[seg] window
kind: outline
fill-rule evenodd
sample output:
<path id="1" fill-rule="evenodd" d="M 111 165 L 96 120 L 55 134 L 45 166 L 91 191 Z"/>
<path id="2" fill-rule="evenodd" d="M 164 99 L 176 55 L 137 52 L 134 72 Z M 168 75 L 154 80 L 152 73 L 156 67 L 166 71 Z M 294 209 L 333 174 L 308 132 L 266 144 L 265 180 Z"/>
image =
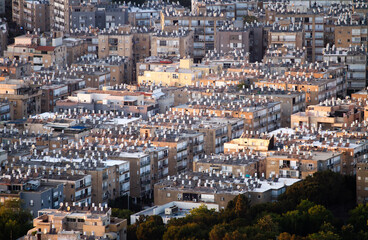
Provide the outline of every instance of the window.
<path id="1" fill-rule="evenodd" d="M 166 40 L 160 40 L 160 41 L 159 45 L 162 46 L 167 46 L 167 44 Z"/>
<path id="2" fill-rule="evenodd" d="M 30 200 L 29 203 L 30 206 L 34 206 L 34 201 L 32 200 Z"/>

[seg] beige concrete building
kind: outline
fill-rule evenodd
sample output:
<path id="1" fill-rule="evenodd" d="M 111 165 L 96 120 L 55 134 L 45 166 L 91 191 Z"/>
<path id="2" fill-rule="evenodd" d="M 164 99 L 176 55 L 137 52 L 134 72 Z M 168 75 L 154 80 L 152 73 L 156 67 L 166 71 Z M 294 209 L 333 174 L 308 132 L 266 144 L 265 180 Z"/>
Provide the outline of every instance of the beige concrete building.
<path id="1" fill-rule="evenodd" d="M 160 66 L 160 68 L 156 68 L 152 70 L 148 71 L 144 71 L 144 75 L 138 76 L 138 84 L 144 85 L 145 84 L 151 85 L 154 84 L 160 84 L 166 86 L 186 86 L 195 85 L 198 81 L 199 78 L 203 75 L 217 72 L 221 70 L 221 66 L 218 64 L 207 64 L 209 65 L 201 64 L 194 64 L 192 59 L 182 58 L 184 59 L 180 59 L 180 63 L 165 64 Z"/>
<path id="2" fill-rule="evenodd" d="M 104 80 L 104 86 L 114 86 L 126 83 L 132 83 L 134 79 L 133 72 L 133 64 L 130 59 L 124 57 L 118 56 L 109 56 L 105 58 L 97 58 L 97 55 L 86 55 L 79 58 L 76 62 L 72 64 L 72 67 L 77 68 L 75 69 L 87 67 L 91 69 L 106 69 L 109 73 L 109 79 Z"/>
<path id="3" fill-rule="evenodd" d="M 170 33 L 162 32 L 162 31 L 154 33 L 152 37 L 151 44 L 151 56 L 164 57 L 169 57 L 188 58 L 193 57 L 193 49 L 194 31 L 187 31 L 182 29 L 178 29 L 180 30 Z"/>
<path id="4" fill-rule="evenodd" d="M 127 220 L 116 218 L 111 216 L 111 209 L 106 206 L 91 204 L 93 205 L 69 205 L 65 204 L 58 209 L 44 209 L 39 212 L 39 216 L 33 220 L 33 224 L 34 228 L 28 231 L 28 232 L 24 239 L 30 240 L 43 239 L 49 239 L 56 240 L 61 238 L 68 239 L 80 239 L 81 235 L 87 238 L 90 236 L 104 238 L 112 238 L 126 240 Z"/>
<path id="5" fill-rule="evenodd" d="M 254 151 L 267 152 L 272 149 L 274 148 L 274 141 L 275 141 L 273 136 L 270 137 L 266 135 L 262 134 L 257 134 L 252 132 L 250 135 L 248 130 L 247 132 L 242 134 L 241 138 L 234 139 L 224 144 L 224 149 L 225 153 L 230 154 L 232 153 L 235 154 L 244 152 L 245 153 L 249 151 L 249 150 Z"/>
<path id="6" fill-rule="evenodd" d="M 258 173 L 258 165 L 260 160 L 258 156 L 253 155 L 241 154 L 237 155 L 225 154 L 218 154 L 220 155 L 214 154 L 216 155 L 207 155 L 202 159 L 193 163 L 193 171 L 196 172 L 208 173 L 211 172 L 216 175 L 221 176 L 230 174 L 237 177 L 248 176 L 253 176 Z"/>
<path id="7" fill-rule="evenodd" d="M 280 127 L 281 123 L 280 121 L 281 117 L 281 104 L 272 100 L 249 99 L 248 102 L 237 97 L 229 96 L 224 96 L 220 97 L 216 96 L 211 96 L 190 102 L 186 104 L 177 106 L 172 108 L 172 112 L 181 112 L 189 115 L 202 117 L 206 116 L 229 117 L 238 118 L 244 120 L 244 130 L 247 130 L 255 132 L 265 132 L 274 130 Z"/>
<path id="8" fill-rule="evenodd" d="M 249 198 L 252 204 L 271 202 L 275 202 L 281 193 L 285 192 L 287 187 L 301 180 L 298 179 L 293 179 L 283 178 L 270 180 L 261 180 L 256 177 L 248 176 L 236 177 L 229 173 L 221 176 L 210 172 L 209 173 L 187 172 L 188 173 L 172 176 L 157 183 L 154 190 L 155 196 L 155 205 L 160 205 L 175 201 L 214 203 L 219 205 L 222 210 L 227 206 L 228 202 L 234 199 L 237 195 L 242 194 Z"/>
<path id="9" fill-rule="evenodd" d="M 342 163 L 342 154 L 338 152 L 328 151 L 313 151 L 307 152 L 296 150 L 290 149 L 290 151 L 286 150 L 286 151 L 275 152 L 266 158 L 266 172 L 265 170 L 266 177 L 270 177 L 295 178 L 305 179 L 308 176 L 312 176 L 315 172 L 320 171 L 331 170 L 335 172 L 340 172 Z"/>
<path id="10" fill-rule="evenodd" d="M 348 48 L 351 46 L 356 46 L 360 47 L 363 45 L 367 50 L 368 36 L 368 26 L 366 18 L 351 19 L 353 18 L 348 16 L 342 16 L 344 17 L 338 20 L 335 29 L 335 44 L 337 48 Z"/>
<path id="11" fill-rule="evenodd" d="M 31 63 L 34 71 L 38 71 L 42 68 L 48 68 L 56 65 L 61 66 L 65 66 L 67 59 L 67 51 L 66 46 L 62 44 L 62 37 L 57 34 L 59 33 L 53 33 L 51 36 L 44 34 L 40 36 L 36 35 L 26 35 L 20 36 L 15 38 L 15 43 L 11 45 L 8 45 L 7 51 L 4 52 L 4 56 L 12 60 L 14 59 L 19 60 L 32 62 Z"/>
<path id="12" fill-rule="evenodd" d="M 88 46 L 86 41 L 82 39 L 74 38 L 68 37 L 70 38 L 65 38 L 63 39 L 63 43 L 66 47 L 67 55 L 67 64 L 70 65 L 75 62 L 82 56 L 86 55 L 88 52 Z"/>
<path id="13" fill-rule="evenodd" d="M 269 45 L 283 45 L 290 48 L 298 49 L 302 49 L 304 45 L 304 36 L 305 34 L 303 29 L 302 26 L 291 26 L 285 27 L 275 24 L 277 25 L 272 26 L 271 30 L 269 31 L 268 40 Z"/>
<path id="14" fill-rule="evenodd" d="M 297 113 L 291 115 L 291 127 L 294 128 L 303 127 L 309 128 L 313 127 L 318 129 L 319 128 L 326 130 L 331 130 L 335 128 L 341 128 L 352 123 L 356 121 L 361 122 L 363 115 L 363 109 L 357 106 L 356 102 L 352 102 L 347 100 L 336 100 L 332 99 L 331 101 L 326 100 L 325 102 L 322 102 L 318 105 L 314 105 L 308 106 L 305 112 L 301 112 Z"/>
<path id="15" fill-rule="evenodd" d="M 32 115 L 36 114 L 41 113 L 41 96 L 42 92 L 37 86 L 33 86 L 29 83 L 28 83 L 23 80 L 7 80 L 0 82 L 0 99 L 4 100 L 5 99 L 11 103 L 12 103 L 11 119 L 19 119 L 26 118 Z"/>
<path id="16" fill-rule="evenodd" d="M 161 24 L 161 29 L 164 31 L 172 32 L 181 28 L 187 28 L 190 30 L 194 31 L 194 41 L 193 48 L 194 46 L 193 54 L 194 60 L 197 62 L 203 58 L 208 50 L 214 50 L 214 43 L 218 29 L 218 28 L 222 27 L 226 19 L 226 16 L 218 11 L 217 10 L 209 11 L 205 14 L 198 14 L 194 15 L 186 11 L 182 12 L 170 11 L 165 12 L 161 12 L 160 20 Z"/>
<path id="17" fill-rule="evenodd" d="M 271 4 L 267 7 L 265 16 L 265 20 L 271 23 L 271 24 L 275 22 L 286 27 L 290 24 L 297 25 L 301 24 L 301 26 L 303 29 L 303 45 L 306 49 L 307 57 L 308 62 L 313 62 L 317 61 L 322 62 L 323 50 L 325 46 L 325 36 L 330 29 L 325 28 L 324 16 L 323 9 L 319 7 L 312 7 L 308 8 L 304 7 L 296 6 L 295 7 L 288 3 L 281 3 L 281 5 Z"/>
<path id="18" fill-rule="evenodd" d="M 133 58 L 133 36 L 131 33 L 121 30 L 120 32 L 116 31 L 110 32 L 100 33 L 98 37 L 98 54 L 99 58 L 105 58 L 112 55 L 124 57 L 131 59 Z"/>

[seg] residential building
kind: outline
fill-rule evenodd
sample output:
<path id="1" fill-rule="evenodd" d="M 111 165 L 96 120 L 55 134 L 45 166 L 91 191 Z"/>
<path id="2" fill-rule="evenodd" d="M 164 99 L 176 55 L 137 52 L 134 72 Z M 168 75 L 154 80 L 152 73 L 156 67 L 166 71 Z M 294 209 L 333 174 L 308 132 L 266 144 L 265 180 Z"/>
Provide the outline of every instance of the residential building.
<path id="1" fill-rule="evenodd" d="M 368 199 L 368 164 L 366 161 L 364 162 L 357 163 L 356 180 L 356 188 L 357 200 L 357 204 L 363 204 L 367 203 Z"/>
<path id="2" fill-rule="evenodd" d="M 249 176 L 253 176 L 258 173 L 259 162 L 260 160 L 257 156 L 253 155 L 243 154 L 234 155 L 230 154 L 214 154 L 210 155 L 206 155 L 203 159 L 198 160 L 198 161 L 193 163 L 193 172 L 198 172 L 207 173 L 212 172 L 212 174 L 217 174 L 217 176 L 221 176 L 230 174 L 236 177 Z"/>
<path id="3" fill-rule="evenodd" d="M 331 48 L 328 44 L 324 52 L 323 59 L 331 65 L 344 65 L 346 68 L 347 94 L 356 92 L 366 87 L 367 83 L 368 75 L 367 54 L 366 50 L 364 46 L 351 46 L 347 48 L 336 48 L 334 44 Z"/>
<path id="4" fill-rule="evenodd" d="M 199 62 L 205 55 L 208 50 L 214 50 L 214 43 L 218 29 L 225 24 L 226 16 L 218 10 L 211 10 L 213 11 L 208 11 L 204 14 L 201 13 L 194 15 L 191 13 L 185 11 L 181 12 L 171 11 L 161 12 L 160 20 L 161 22 L 161 29 L 164 31 L 172 32 L 181 28 L 188 28 L 188 30 L 194 31 L 193 57 L 195 62 Z"/>
<path id="5" fill-rule="evenodd" d="M 104 205 L 99 204 L 98 206 L 94 204 L 90 205 L 75 205 L 61 204 L 60 209 L 43 209 L 38 212 L 39 216 L 33 220 L 33 227 L 24 238 L 28 240 L 45 239 L 43 238 L 52 239 L 57 239 L 61 238 L 70 239 L 77 239 L 81 237 L 86 238 L 114 238 L 123 240 L 127 239 L 126 233 L 127 229 L 127 220 L 114 217 L 111 216 L 111 209 Z"/>
<path id="6" fill-rule="evenodd" d="M 0 180 L 0 202 L 4 203 L 4 201 L 13 199 L 17 199 L 21 201 L 23 208 L 29 210 L 32 216 L 36 218 L 38 211 L 44 208 L 57 208 L 59 204 L 63 202 L 63 183 L 45 183 L 38 179 L 34 179 L 30 177 L 22 177 L 15 173 L 10 175 L 4 175 Z"/>
<path id="7" fill-rule="evenodd" d="M 4 52 L 4 56 L 12 60 L 14 59 L 23 61 L 27 61 L 31 62 L 34 71 L 38 71 L 44 68 L 48 68 L 52 66 L 65 66 L 67 59 L 67 55 L 66 46 L 62 44 L 62 37 L 57 35 L 59 33 L 53 33 L 51 37 L 46 34 L 42 34 L 41 36 L 35 35 L 26 35 L 20 36 L 15 38 L 15 43 L 8 46 L 7 51 Z"/>
<path id="8" fill-rule="evenodd" d="M 340 173 L 341 169 L 342 158 L 342 154 L 337 152 L 327 151 L 323 152 L 321 151 L 317 151 L 309 152 L 296 149 L 290 149 L 285 151 L 281 150 L 280 152 L 277 151 L 272 154 L 266 158 L 266 168 L 265 175 L 270 177 L 293 178 L 297 178 L 304 179 L 308 176 L 312 176 L 315 172 L 320 171 L 331 170 Z"/>
<path id="9" fill-rule="evenodd" d="M 286 191 L 286 188 L 301 180 L 298 179 L 278 178 L 261 180 L 256 177 L 248 177 L 244 176 L 240 177 L 235 177 L 230 174 L 219 176 L 210 172 L 206 173 L 188 172 L 169 177 L 155 184 L 155 198 L 155 205 L 162 205 L 174 201 L 178 201 L 219 204 L 220 209 L 224 209 L 230 201 L 240 194 L 244 194 L 251 202 L 253 204 L 272 202 L 276 201 L 279 195 Z"/>
<path id="10" fill-rule="evenodd" d="M 169 57 L 188 58 L 193 57 L 193 45 L 194 35 L 193 31 L 187 31 L 183 29 L 179 29 L 178 31 L 170 33 L 160 31 L 155 33 L 153 33 L 151 41 L 151 56 L 164 57 Z"/>
<path id="11" fill-rule="evenodd" d="M 347 100 L 336 100 L 332 99 L 331 101 L 327 100 L 322 102 L 318 105 L 311 105 L 307 107 L 305 112 L 301 112 L 297 113 L 291 115 L 291 127 L 294 128 L 300 127 L 301 128 L 309 128 L 313 127 L 317 129 L 329 130 L 330 129 L 340 128 L 345 125 L 349 125 L 356 121 L 360 122 L 363 118 L 363 109 L 355 104 L 357 103 Z"/>
<path id="12" fill-rule="evenodd" d="M 70 96 L 65 100 L 61 100 L 56 103 L 56 112 L 68 112 L 69 109 L 79 109 L 83 112 L 87 110 L 91 112 L 113 112 L 121 116 L 127 116 L 140 117 L 140 116 L 144 119 L 154 115 L 159 112 L 157 103 L 150 101 L 144 101 L 144 95 L 142 94 L 132 92 L 108 90 L 86 89 L 84 90 L 77 91 L 71 96 Z"/>
<path id="13" fill-rule="evenodd" d="M 244 120 L 244 129 L 247 130 L 256 132 L 257 131 L 262 132 L 271 131 L 278 128 L 281 124 L 280 120 L 281 118 L 281 104 L 272 100 L 248 99 L 241 99 L 237 97 L 223 96 L 220 97 L 216 96 L 209 96 L 211 97 L 204 98 L 190 102 L 188 104 L 177 106 L 172 108 L 172 111 L 181 112 L 194 116 L 200 116 L 198 117 L 206 116 L 229 117 L 238 118 Z"/>
<path id="14" fill-rule="evenodd" d="M 41 33 L 50 31 L 50 5 L 48 0 L 34 1 L 36 0 L 16 0 L 12 2 L 12 17 L 13 21 L 23 28 L 28 31 L 35 32 L 41 32 Z"/>
<path id="15" fill-rule="evenodd" d="M 11 119 L 22 119 L 41 112 L 41 97 L 42 93 L 38 86 L 33 86 L 26 81 L 22 80 L 8 80 L 0 82 L 0 100 L 6 100 L 12 104 L 10 116 L 11 116 Z"/>

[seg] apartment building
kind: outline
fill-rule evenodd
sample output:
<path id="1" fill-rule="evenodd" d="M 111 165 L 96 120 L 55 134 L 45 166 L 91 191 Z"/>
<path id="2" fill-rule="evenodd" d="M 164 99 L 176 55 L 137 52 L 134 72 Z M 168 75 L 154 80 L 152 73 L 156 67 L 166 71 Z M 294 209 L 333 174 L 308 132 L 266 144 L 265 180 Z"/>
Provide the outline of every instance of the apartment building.
<path id="1" fill-rule="evenodd" d="M 49 1 L 45 0 L 40 1 L 28 0 L 16 0 L 12 2 L 12 20 L 25 29 L 25 30 L 33 32 L 46 32 L 50 31 L 50 6 Z"/>
<path id="2" fill-rule="evenodd" d="M 62 175 L 60 171 L 56 174 L 48 175 L 43 176 L 42 181 L 48 183 L 57 183 L 65 185 L 63 191 L 64 198 L 64 202 L 68 202 L 70 204 L 74 203 L 78 204 L 80 203 L 83 205 L 92 203 L 91 197 L 92 193 L 91 175 L 85 175 L 69 174 L 64 171 Z"/>
<path id="3" fill-rule="evenodd" d="M 215 9 L 225 14 L 225 16 L 229 19 L 243 20 L 243 17 L 248 15 L 248 11 L 257 11 L 258 5 L 257 6 L 257 1 L 249 0 L 235 1 L 237 2 L 231 1 L 218 1 L 198 0 L 194 0 L 191 5 L 192 13 L 195 14 L 202 13 L 206 13 L 208 9 L 209 10 Z"/>
<path id="4" fill-rule="evenodd" d="M 180 63 L 175 63 L 160 65 L 159 67 L 149 71 L 144 71 L 144 75 L 138 76 L 138 84 L 144 85 L 145 84 L 151 85 L 158 84 L 165 86 L 188 86 L 196 84 L 199 78 L 206 74 L 213 73 L 217 72 L 221 70 L 221 66 L 218 64 L 194 64 L 192 59 L 182 58 L 184 59 L 180 59 Z"/>
<path id="5" fill-rule="evenodd" d="M 33 217 L 37 216 L 38 211 L 44 208 L 57 208 L 59 204 L 63 202 L 63 184 L 57 183 L 44 183 L 38 178 L 33 179 L 32 177 L 28 176 L 24 177 L 15 172 L 2 175 L 0 182 L 0 202 L 4 203 L 4 201 L 8 200 L 17 199 L 21 201 L 24 209 L 28 209 Z"/>
<path id="6" fill-rule="evenodd" d="M 263 203 L 276 201 L 278 196 L 282 193 L 285 192 L 287 187 L 301 180 L 298 179 L 278 178 L 274 180 L 261 180 L 256 177 L 249 176 L 251 177 L 244 176 L 240 177 L 236 177 L 231 174 L 219 175 L 211 173 L 186 172 L 186 173 L 171 176 L 155 184 L 155 198 L 155 205 L 161 205 L 173 201 L 200 202 L 218 204 L 221 209 L 224 209 L 230 201 L 240 194 L 245 194 L 251 202 L 253 204 Z"/>
<path id="7" fill-rule="evenodd" d="M 298 24 L 294 25 L 294 24 L 287 26 L 281 26 L 277 24 L 274 23 L 268 33 L 268 44 L 271 45 L 280 45 L 288 47 L 288 48 L 301 49 L 304 47 L 304 40 L 305 34 L 304 29 L 303 29 L 301 24 Z"/>
<path id="8" fill-rule="evenodd" d="M 367 158 L 367 143 L 364 138 L 366 134 L 362 134 L 361 131 L 365 131 L 366 126 L 359 124 L 352 124 L 351 126 L 347 126 L 342 129 L 325 131 L 323 130 L 316 131 L 315 129 L 298 129 L 294 130 L 288 129 L 280 129 L 269 134 L 276 136 L 276 141 L 275 145 L 277 149 L 284 149 L 286 152 L 285 146 L 298 146 L 301 151 L 312 153 L 313 151 L 330 152 L 336 152 L 341 153 L 341 166 L 335 170 L 340 169 L 340 173 L 346 175 L 354 175 L 356 172 L 356 166 L 357 162 L 365 161 Z"/>
<path id="9" fill-rule="evenodd" d="M 193 172 L 212 173 L 219 177 L 225 175 L 231 175 L 236 177 L 249 176 L 253 176 L 258 173 L 258 165 L 260 160 L 257 156 L 253 155 L 243 154 L 234 155 L 228 154 L 214 154 L 212 155 L 207 155 L 202 159 L 198 161 L 193 163 Z"/>
<path id="10" fill-rule="evenodd" d="M 240 50 L 244 50 L 246 53 L 250 51 L 250 30 L 246 28 L 235 28 L 234 26 L 228 27 L 222 26 L 222 27 L 218 29 L 215 40 L 215 44 L 214 48 L 219 52 L 223 52 L 226 53 L 231 51 L 235 49 Z"/>
<path id="11" fill-rule="evenodd" d="M 281 118 L 281 106 L 280 102 L 274 102 L 273 100 L 247 99 L 242 99 L 224 95 L 226 96 L 211 96 L 196 100 L 183 105 L 177 106 L 172 108 L 172 111 L 181 112 L 193 116 L 198 116 L 200 117 L 205 116 L 228 117 L 238 118 L 244 120 L 244 128 L 245 130 L 262 132 L 271 131 L 278 128 L 281 124 L 280 120 Z"/>
<path id="12" fill-rule="evenodd" d="M 1 76 L 2 77 L 6 78 L 7 77 L 14 79 L 19 79 L 23 77 L 31 75 L 31 64 L 28 62 L 15 60 L 11 61 L 9 59 L 5 58 L 1 58 L 0 60 L 0 64 Z"/>
<path id="13" fill-rule="evenodd" d="M 66 61 L 68 65 L 70 65 L 75 62 L 82 56 L 86 55 L 88 52 L 88 46 L 86 41 L 85 40 L 76 38 L 69 37 L 63 39 L 63 45 L 66 45 L 67 57 Z"/>
<path id="14" fill-rule="evenodd" d="M 306 52 L 302 49 L 297 49 L 284 46 L 282 46 L 275 44 L 277 45 L 270 45 L 265 54 L 263 59 L 265 63 L 270 64 L 272 64 L 271 69 L 272 69 L 272 73 L 277 72 L 281 72 L 282 70 L 286 71 L 286 68 L 282 68 L 287 64 L 293 64 L 298 63 L 303 64 L 307 61 L 306 58 Z"/>
<path id="15" fill-rule="evenodd" d="M 71 239 L 77 239 L 81 237 L 86 238 L 110 238 L 114 237 L 123 240 L 127 239 L 126 233 L 127 229 L 127 220 L 114 217 L 111 216 L 111 208 L 108 208 L 107 205 L 94 205 L 96 204 L 89 205 L 61 204 L 58 209 L 43 209 L 39 211 L 38 216 L 33 221 L 33 228 L 29 230 L 27 234 L 24 238 L 28 240 L 45 239 L 56 239 L 60 238 Z"/>
<path id="16" fill-rule="evenodd" d="M 318 105 L 311 105 L 307 107 L 305 112 L 301 112 L 297 113 L 291 115 L 291 127 L 295 128 L 299 127 L 304 128 L 304 127 L 309 128 L 313 127 L 319 129 L 328 130 L 337 128 L 341 128 L 345 125 L 349 125 L 356 121 L 360 122 L 363 118 L 363 108 L 358 106 L 356 102 L 354 102 L 347 100 L 335 100 L 333 99 L 322 102 Z"/>
<path id="17" fill-rule="evenodd" d="M 366 50 L 368 45 L 367 39 L 368 35 L 368 27 L 366 18 L 364 17 L 355 18 L 349 14 L 338 19 L 335 28 L 335 44 L 337 48 L 348 48 L 351 46 L 355 47 L 355 46 L 359 47 L 364 46 Z"/>
<path id="18" fill-rule="evenodd" d="M 62 37 L 57 35 L 59 33 L 54 33 L 50 36 L 43 34 L 41 36 L 35 35 L 26 35 L 20 36 L 15 38 L 15 43 L 8 46 L 7 51 L 4 52 L 4 56 L 12 60 L 14 59 L 23 61 L 27 61 L 31 62 L 34 71 L 38 71 L 43 68 L 48 68 L 52 66 L 65 66 L 67 59 L 67 53 L 66 46 L 62 42 Z"/>
<path id="19" fill-rule="evenodd" d="M 304 29 L 305 35 L 303 40 L 304 42 L 303 46 L 305 46 L 307 54 L 307 58 L 308 62 L 322 61 L 322 55 L 323 49 L 325 45 L 324 40 L 325 30 L 324 13 L 322 8 L 316 7 L 304 8 L 306 7 L 291 6 L 285 2 L 281 4 L 274 5 L 272 4 L 268 5 L 266 12 L 266 18 L 265 20 L 271 23 L 276 22 L 280 22 L 284 21 L 290 24 L 300 25 Z"/>
<path id="20" fill-rule="evenodd" d="M 274 176 L 284 178 L 297 178 L 304 179 L 308 176 L 312 176 L 315 172 L 320 171 L 331 170 L 335 172 L 340 172 L 341 170 L 342 154 L 338 152 L 326 151 L 322 152 L 322 151 L 305 152 L 294 149 L 279 152 L 275 152 L 271 155 L 266 158 L 266 170 L 265 174 L 270 177 Z"/>
<path id="21" fill-rule="evenodd" d="M 103 30 L 98 36 L 98 54 L 99 58 L 105 58 L 112 55 L 117 56 L 126 57 L 132 60 L 133 54 L 133 48 L 132 50 L 133 42 L 133 35 L 129 32 L 114 30 Z"/>
<path id="22" fill-rule="evenodd" d="M 151 41 L 151 56 L 162 57 L 171 57 L 188 58 L 193 57 L 193 45 L 194 35 L 193 31 L 187 31 L 183 29 L 179 29 L 178 31 L 170 33 L 160 31 L 153 33 Z"/>
<path id="23" fill-rule="evenodd" d="M 71 30 L 85 28 L 93 28 L 106 29 L 121 25 L 124 25 L 128 23 L 128 9 L 124 5 L 120 5 L 112 3 L 106 4 L 98 4 L 90 3 L 88 4 L 70 6 L 70 16 L 69 29 Z"/>
<path id="24" fill-rule="evenodd" d="M 224 150 L 226 154 L 232 154 L 245 153 L 249 151 L 263 152 L 267 152 L 273 149 L 275 143 L 274 136 L 270 136 L 263 134 L 258 134 L 254 132 L 249 133 L 249 131 L 246 131 L 246 132 L 242 134 L 240 138 L 237 138 L 225 143 L 224 146 Z"/>
<path id="25" fill-rule="evenodd" d="M 365 204 L 368 200 L 368 164 L 366 161 L 364 162 L 357 163 L 356 180 L 356 188 L 357 200 L 357 204 Z"/>
<path id="26" fill-rule="evenodd" d="M 281 127 L 289 127 L 291 123 L 290 118 L 292 114 L 300 112 L 305 111 L 306 105 L 306 93 L 301 91 L 289 91 L 277 89 L 269 88 L 268 87 L 254 88 L 252 84 L 250 88 L 245 89 L 247 90 L 243 91 L 237 95 L 240 96 L 250 97 L 254 95 L 257 98 L 263 98 L 265 97 L 281 103 Z M 228 94 L 237 94 L 236 91 L 229 92 Z"/>
<path id="27" fill-rule="evenodd" d="M 74 93 L 73 96 L 69 96 L 67 100 L 61 100 L 56 103 L 56 112 L 67 112 L 71 109 L 77 109 L 82 112 L 86 111 L 103 112 L 113 112 L 119 116 L 123 116 L 140 117 L 140 116 L 144 119 L 154 115 L 159 112 L 159 109 L 157 103 L 150 101 L 144 101 L 144 94 L 124 91 L 105 90 L 89 89 L 81 90 Z"/>
<path id="28" fill-rule="evenodd" d="M 62 175 L 64 170 L 68 166 L 67 173 L 73 175 L 91 175 L 91 187 L 80 187 L 80 191 L 77 190 L 73 196 L 73 192 L 69 191 L 71 200 L 75 202 L 79 201 L 84 202 L 89 201 L 89 197 L 92 203 L 98 203 L 107 204 L 109 200 L 113 200 L 120 196 L 129 195 L 130 186 L 129 165 L 129 161 L 119 160 L 112 160 L 108 159 L 104 161 L 95 160 L 97 153 L 93 153 L 85 148 L 77 149 L 74 144 L 73 146 L 66 147 L 61 151 L 62 147 L 57 151 L 47 153 L 43 152 L 39 155 L 32 155 L 31 160 L 28 160 L 29 166 L 33 166 L 36 171 L 42 173 L 48 171 L 49 175 L 58 174 L 59 170 L 55 171 L 59 168 Z M 20 168 L 22 163 L 24 167 L 24 162 L 20 161 L 16 166 Z M 90 159 L 86 159 L 89 155 Z M 89 189 L 89 188 L 91 188 L 91 195 Z"/>
<path id="29" fill-rule="evenodd" d="M 55 85 L 45 85 L 41 87 L 42 94 L 41 97 L 41 112 L 53 112 L 56 104 L 56 101 L 65 99 L 69 95 L 68 92 L 68 86 L 63 84 L 58 84 L 60 85 L 53 84 Z"/>
<path id="30" fill-rule="evenodd" d="M 194 61 L 197 62 L 201 60 L 205 55 L 208 50 L 214 50 L 214 43 L 218 29 L 225 24 L 226 17 L 224 14 L 218 11 L 214 10 L 215 11 L 208 11 L 204 14 L 200 14 L 194 15 L 188 12 L 178 12 L 172 11 L 162 12 L 160 17 L 161 25 L 161 29 L 164 31 L 172 32 L 181 28 L 187 28 L 190 30 L 194 31 L 194 40 L 193 49 Z"/>
<path id="31" fill-rule="evenodd" d="M 281 77 L 262 79 L 253 83 L 257 87 L 266 87 L 279 89 L 293 91 L 300 91 L 305 92 L 306 96 L 305 98 L 307 106 L 317 104 L 333 97 L 337 98 L 339 96 L 346 96 L 345 78 L 343 71 L 344 67 L 340 67 L 338 71 L 335 76 L 335 78 L 328 78 L 330 73 L 326 72 L 323 76 L 326 76 L 326 78 L 322 77 L 321 78 L 309 77 L 297 75 L 297 72 L 295 72 L 295 77 L 287 76 L 285 80 L 280 78 Z M 285 72 L 286 75 L 290 72 Z"/>
<path id="32" fill-rule="evenodd" d="M 133 65 L 128 58 L 123 57 L 119 56 L 109 56 L 105 58 L 97 58 L 97 55 L 86 55 L 79 58 L 76 62 L 71 65 L 77 69 L 80 67 L 97 68 L 105 69 L 109 71 L 110 77 L 109 81 L 104 81 L 104 85 L 114 86 L 119 85 L 123 83 L 132 83 L 134 78 L 133 73 Z"/>
<path id="33" fill-rule="evenodd" d="M 38 86 L 34 86 L 26 81 L 22 80 L 8 80 L 0 82 L 0 100 L 6 100 L 12 104 L 11 110 L 12 110 L 10 114 L 12 119 L 21 119 L 41 112 L 41 97 L 42 93 Z"/>
<path id="34" fill-rule="evenodd" d="M 328 44 L 324 52 L 323 59 L 328 62 L 332 65 L 344 65 L 346 68 L 347 94 L 356 92 L 366 87 L 367 85 L 368 70 L 367 61 L 367 54 L 364 46 L 351 46 L 347 48 L 336 48 L 334 44 L 331 48 Z"/>

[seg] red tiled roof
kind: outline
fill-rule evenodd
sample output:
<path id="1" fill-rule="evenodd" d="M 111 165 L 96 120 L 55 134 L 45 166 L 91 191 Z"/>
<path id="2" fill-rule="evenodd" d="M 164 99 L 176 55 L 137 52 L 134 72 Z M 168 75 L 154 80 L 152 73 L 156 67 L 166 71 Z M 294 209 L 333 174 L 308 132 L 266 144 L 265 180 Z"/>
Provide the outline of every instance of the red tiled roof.
<path id="1" fill-rule="evenodd" d="M 54 51 L 55 47 L 51 46 L 39 46 L 34 50 L 39 51 Z"/>

